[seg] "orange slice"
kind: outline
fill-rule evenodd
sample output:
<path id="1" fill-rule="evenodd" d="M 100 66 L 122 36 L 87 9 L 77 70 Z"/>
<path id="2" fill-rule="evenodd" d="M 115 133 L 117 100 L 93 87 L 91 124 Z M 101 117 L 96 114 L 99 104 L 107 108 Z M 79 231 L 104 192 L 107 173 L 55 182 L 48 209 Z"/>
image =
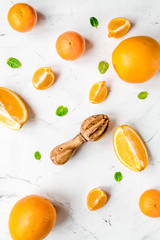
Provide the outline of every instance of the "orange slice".
<path id="1" fill-rule="evenodd" d="M 15 93 L 8 89 L 0 87 L 0 123 L 1 123 L 7 127 L 15 130 L 19 130 L 27 120 L 28 115 L 27 110 L 23 102 Z"/>
<path id="2" fill-rule="evenodd" d="M 146 168 L 148 164 L 148 155 L 147 150 L 142 140 L 135 130 L 131 128 L 132 127 L 126 125 L 122 125 L 117 128 L 114 134 L 113 140 L 113 144 L 115 152 L 120 162 L 133 171 L 140 171 Z"/>
<path id="3" fill-rule="evenodd" d="M 38 69 L 34 74 L 32 80 L 33 85 L 36 89 L 40 90 L 44 90 L 48 88 L 53 84 L 55 80 L 55 76 L 50 67 L 42 67 Z"/>
<path id="4" fill-rule="evenodd" d="M 102 82 L 98 82 L 93 85 L 90 90 L 89 97 L 89 101 L 94 104 L 97 104 L 103 101 L 104 101 L 107 96 L 108 92 L 107 88 L 105 84 L 107 82 L 103 81 Z"/>
<path id="5" fill-rule="evenodd" d="M 108 37 L 119 38 L 123 37 L 129 30 L 131 26 L 131 24 L 129 20 L 125 18 L 120 17 L 118 18 L 113 19 L 109 22 L 108 27 Z"/>
<path id="6" fill-rule="evenodd" d="M 87 205 L 89 209 L 90 210 L 92 211 L 97 210 L 102 207 L 104 206 L 104 205 L 107 201 L 107 196 L 105 192 L 100 189 L 96 188 L 92 190 L 91 190 L 88 195 L 87 198 Z"/>

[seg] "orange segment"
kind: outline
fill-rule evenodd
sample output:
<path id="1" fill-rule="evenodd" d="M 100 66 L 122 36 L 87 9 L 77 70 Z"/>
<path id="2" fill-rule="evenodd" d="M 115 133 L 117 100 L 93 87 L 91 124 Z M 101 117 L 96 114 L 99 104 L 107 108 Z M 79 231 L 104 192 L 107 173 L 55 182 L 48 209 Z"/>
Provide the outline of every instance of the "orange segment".
<path id="1" fill-rule="evenodd" d="M 105 84 L 105 81 L 103 81 L 101 82 L 96 83 L 91 87 L 89 95 L 89 101 L 94 104 L 97 104 L 103 101 L 104 101 L 107 96 L 108 92 L 107 88 Z"/>
<path id="2" fill-rule="evenodd" d="M 97 210 L 102 207 L 104 206 L 104 205 L 107 201 L 107 196 L 105 192 L 100 189 L 96 188 L 92 190 L 91 190 L 88 195 L 87 198 L 87 205 L 89 209 L 90 210 L 92 211 Z"/>
<path id="3" fill-rule="evenodd" d="M 142 140 L 138 134 L 137 135 L 136 131 L 129 126 L 125 125 L 122 125 L 117 128 L 114 134 L 113 140 L 113 144 L 115 152 L 117 156 L 121 163 L 122 163 L 127 167 L 133 171 L 140 171 L 146 168 L 148 164 L 148 155 L 147 150 Z"/>
<path id="4" fill-rule="evenodd" d="M 27 120 L 28 115 L 27 110 L 23 102 L 15 93 L 8 89 L 0 87 L 0 123 L 10 128 L 15 130 L 19 130 Z"/>
<path id="5" fill-rule="evenodd" d="M 48 88 L 53 84 L 55 80 L 55 76 L 50 67 L 42 67 L 38 69 L 34 74 L 32 80 L 33 85 L 36 89 L 40 90 L 44 90 Z"/>
<path id="6" fill-rule="evenodd" d="M 131 24 L 129 20 L 125 18 L 120 17 L 118 18 L 113 19 L 109 22 L 108 27 L 108 37 L 119 38 L 123 37 L 129 30 L 131 26 Z"/>

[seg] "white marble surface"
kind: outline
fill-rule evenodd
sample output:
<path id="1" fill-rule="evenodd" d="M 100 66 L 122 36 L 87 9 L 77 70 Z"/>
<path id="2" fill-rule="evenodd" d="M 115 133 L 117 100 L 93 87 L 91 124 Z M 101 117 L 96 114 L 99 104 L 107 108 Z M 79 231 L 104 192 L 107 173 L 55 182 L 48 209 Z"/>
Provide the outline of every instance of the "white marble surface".
<path id="1" fill-rule="evenodd" d="M 9 9 L 16 1 L 1 0 L 0 19 L 0 72 L 1 76 L 0 85 L 8 88 L 14 91 L 22 97 L 27 105 L 29 113 L 29 119 L 20 131 L 11 131 L 0 124 L 0 230 L 1 228 L 0 239 L 5 240 L 10 240 L 8 228 L 8 219 L 9 213 L 15 202 L 26 195 L 39 194 L 48 198 L 55 204 L 58 216 L 56 225 L 52 232 L 46 239 L 94 240 L 160 240 L 160 220 L 148 218 L 141 214 L 138 205 L 139 198 L 143 191 L 149 188 L 160 188 L 160 96 L 159 92 L 160 86 L 160 72 L 151 80 L 143 84 L 128 84 L 120 80 L 114 71 L 111 62 L 111 55 L 113 50 L 121 40 L 107 39 L 107 24 L 110 19 L 119 16 L 124 16 L 131 20 L 133 27 L 124 38 L 136 35 L 149 35 L 160 41 L 160 0 L 98 0 L 32 0 L 24 1 L 35 7 L 39 14 L 39 20 L 37 26 L 32 32 L 24 34 L 17 33 L 9 27 L 6 16 Z M 51 162 L 49 157 L 50 151 L 53 147 L 75 136 L 79 129 L 81 123 L 86 117 L 100 113 L 108 114 L 111 120 L 110 129 L 103 139 L 95 143 L 88 143 L 81 148 L 72 160 L 63 166 L 56 166 Z M 126 124 L 130 125 L 138 131 L 146 143 L 149 153 L 149 165 L 146 170 L 140 173 L 135 173 L 127 169 L 117 160 L 112 147 L 112 136 L 116 126 Z M 67 30 L 74 30 L 81 33 L 87 40 L 87 50 L 84 56 L 75 62 L 66 62 L 57 55 L 55 48 L 57 36 Z M 34 72 L 39 66 L 51 66 L 57 77 L 55 84 L 49 89 L 44 91 L 38 91 L 33 88 L 31 80 Z M 103 208 L 95 212 L 91 212 L 87 209 L 86 202 L 87 193 L 94 187 L 102 187 L 109 195 L 109 200 Z M 98 105 L 89 104 L 88 93 L 92 84 L 106 79 L 106 83 L 110 90 L 108 98 L 102 103 Z M 22 63 L 22 67 L 18 69 L 10 69 L 5 61 L 10 57 L 17 57 Z M 98 72 L 97 65 L 100 60 L 107 60 L 110 64 L 109 70 L 103 76 Z M 68 106 L 69 112 L 65 117 L 60 118 L 55 115 L 56 108 L 60 105 Z M 92 16 L 97 17 L 100 26 L 96 29 L 91 27 L 88 19 Z M 114 181 L 114 174 L 117 170 L 123 173 L 123 181 L 119 184 Z M 142 101 L 137 98 L 137 94 L 145 89 L 149 94 L 147 99 Z M 34 160 L 34 153 L 37 149 L 41 154 L 43 158 L 39 161 Z"/>

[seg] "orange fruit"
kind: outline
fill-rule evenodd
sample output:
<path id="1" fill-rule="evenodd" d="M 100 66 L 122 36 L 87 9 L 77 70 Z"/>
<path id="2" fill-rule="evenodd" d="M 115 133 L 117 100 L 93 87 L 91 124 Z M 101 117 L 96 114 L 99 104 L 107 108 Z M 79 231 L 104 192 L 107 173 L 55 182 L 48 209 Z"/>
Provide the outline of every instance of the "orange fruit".
<path id="1" fill-rule="evenodd" d="M 129 20 L 125 18 L 119 17 L 120 18 L 115 18 L 110 21 L 108 25 L 108 37 L 119 38 L 123 37 L 129 30 L 131 26 L 131 24 Z"/>
<path id="2" fill-rule="evenodd" d="M 102 82 L 98 82 L 93 85 L 90 90 L 89 95 L 89 101 L 94 104 L 97 104 L 103 101 L 104 101 L 107 96 L 108 92 L 107 88 L 105 84 L 107 82 L 103 81 Z"/>
<path id="3" fill-rule="evenodd" d="M 96 188 L 92 190 L 91 190 L 88 195 L 87 198 L 87 205 L 89 209 L 90 210 L 92 211 L 97 210 L 104 206 L 104 205 L 107 201 L 107 196 L 105 192 L 100 189 Z"/>
<path id="4" fill-rule="evenodd" d="M 132 37 L 127 39 L 123 41 L 117 46 L 113 52 L 112 56 L 112 60 L 113 66 L 119 77 L 123 80 L 130 83 L 139 83 L 144 82 L 148 80 L 154 76 L 159 70 L 160 66 L 160 46 L 158 42 L 152 38 L 151 37 L 139 36 L 135 36 L 137 37 Z"/>
<path id="5" fill-rule="evenodd" d="M 68 31 L 60 35 L 57 40 L 56 45 L 56 49 L 60 57 L 61 57 L 66 60 L 74 60 L 78 58 L 83 55 L 83 54 L 85 50 L 85 39 L 78 33 L 72 31 Z"/>
<path id="6" fill-rule="evenodd" d="M 11 211 L 9 218 L 9 228 L 10 234 L 13 240 L 41 240 L 45 238 L 51 231 L 56 221 L 56 211 L 54 207 L 49 200 L 43 197 L 35 195 L 32 195 L 25 197 L 18 201 L 14 206 Z"/>
<path id="7" fill-rule="evenodd" d="M 34 74 L 32 80 L 33 85 L 36 89 L 40 90 L 44 90 L 48 88 L 53 84 L 55 80 L 55 76 L 53 72 L 50 67 L 42 67 L 38 69 Z"/>
<path id="8" fill-rule="evenodd" d="M 142 140 L 135 130 L 131 128 L 132 127 L 125 125 L 123 125 L 116 128 L 113 139 L 113 144 L 115 152 L 120 162 L 133 171 L 140 171 L 146 168 L 148 164 L 148 154 L 145 146 Z"/>
<path id="9" fill-rule="evenodd" d="M 8 89 L 1 87 L 0 88 L 0 123 L 10 128 L 15 130 L 19 130 L 27 120 L 28 115 L 27 110 L 24 103 L 23 102 L 15 93 Z"/>
<path id="10" fill-rule="evenodd" d="M 33 7 L 30 6 L 30 5 L 23 3 L 18 3 L 11 7 L 8 13 L 8 21 L 11 27 L 15 30 L 19 32 L 27 32 L 33 29 L 37 22 L 37 14 Z"/>
<path id="11" fill-rule="evenodd" d="M 142 212 L 144 214 L 149 217 L 154 217 L 152 218 L 160 217 L 160 191 L 155 189 L 152 189 L 145 191 L 141 196 L 139 200 L 139 205 L 140 209 Z"/>

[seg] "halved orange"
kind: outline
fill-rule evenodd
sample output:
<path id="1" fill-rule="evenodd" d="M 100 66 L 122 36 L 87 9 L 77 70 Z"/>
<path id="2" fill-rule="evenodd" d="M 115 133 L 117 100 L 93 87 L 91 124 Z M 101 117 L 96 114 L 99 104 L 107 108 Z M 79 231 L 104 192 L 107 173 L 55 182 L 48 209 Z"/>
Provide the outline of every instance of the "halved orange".
<path id="1" fill-rule="evenodd" d="M 0 87 L 0 123 L 1 123 L 7 127 L 15 130 L 19 130 L 27 120 L 28 115 L 26 107 L 22 100 L 21 101 L 20 97 L 10 90 L 2 87 Z"/>
<path id="2" fill-rule="evenodd" d="M 129 20 L 125 18 L 119 17 L 120 18 L 115 18 L 111 20 L 108 24 L 108 37 L 119 38 L 123 37 L 129 30 L 131 26 L 131 24 Z"/>
<path id="3" fill-rule="evenodd" d="M 34 74 L 32 80 L 33 85 L 36 89 L 40 90 L 44 90 L 48 88 L 53 84 L 55 80 L 55 76 L 53 72 L 50 67 L 42 67 L 38 69 Z"/>
<path id="4" fill-rule="evenodd" d="M 94 188 L 96 189 L 91 190 L 88 195 L 87 198 L 87 205 L 90 211 L 91 209 L 91 211 L 98 210 L 100 208 L 104 206 L 104 205 L 107 201 L 107 196 L 105 192 L 98 188 Z"/>
<path id="5" fill-rule="evenodd" d="M 107 82 L 103 81 L 102 82 L 98 82 L 93 85 L 90 90 L 89 97 L 89 101 L 94 104 L 97 104 L 103 101 L 104 101 L 107 96 L 108 92 L 107 88 L 105 84 Z"/>
<path id="6" fill-rule="evenodd" d="M 127 125 L 118 126 L 114 134 L 113 140 L 113 144 L 115 152 L 120 162 L 133 171 L 140 171 L 146 168 L 148 164 L 148 155 L 147 150 L 142 140 L 135 130 L 129 126 Z"/>

